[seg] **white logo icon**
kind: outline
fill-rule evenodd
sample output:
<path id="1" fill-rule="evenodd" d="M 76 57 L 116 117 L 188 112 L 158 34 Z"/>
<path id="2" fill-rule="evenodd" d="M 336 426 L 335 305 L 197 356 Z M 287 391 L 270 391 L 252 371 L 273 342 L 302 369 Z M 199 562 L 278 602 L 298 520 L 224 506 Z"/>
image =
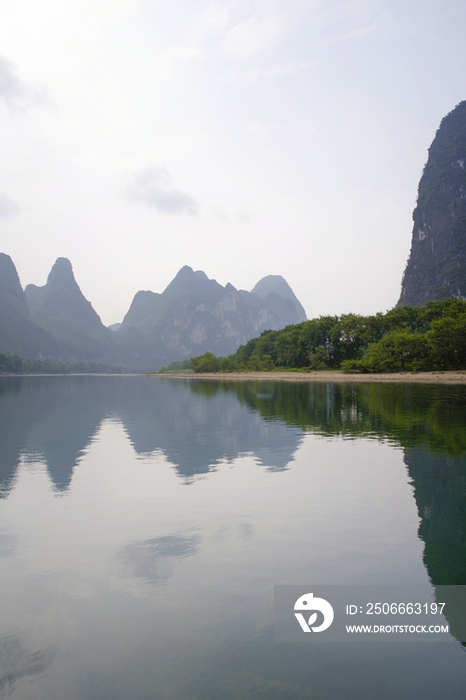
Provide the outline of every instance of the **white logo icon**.
<path id="1" fill-rule="evenodd" d="M 313 612 L 306 623 L 305 617 L 299 612 L 294 613 L 303 631 L 307 633 L 312 631 L 317 632 L 321 632 L 329 628 L 333 621 L 334 617 L 334 612 L 332 607 L 329 602 L 321 598 L 314 598 L 311 592 L 300 597 L 296 602 L 294 606 L 294 611 L 319 611 L 324 615 L 324 620 L 320 626 L 313 626 L 317 619 L 317 612 Z"/>

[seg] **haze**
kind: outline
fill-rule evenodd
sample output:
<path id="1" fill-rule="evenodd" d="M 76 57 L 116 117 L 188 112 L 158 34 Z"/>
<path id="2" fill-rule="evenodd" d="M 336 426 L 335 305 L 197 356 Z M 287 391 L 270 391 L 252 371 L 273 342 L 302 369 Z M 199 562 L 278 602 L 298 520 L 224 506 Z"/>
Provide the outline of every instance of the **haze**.
<path id="1" fill-rule="evenodd" d="M 56 257 L 69 257 L 82 290 L 106 324 L 121 321 L 138 289 L 161 292 L 183 265 L 203 270 L 220 283 L 250 290 L 261 277 L 270 274 L 283 274 L 309 315 L 352 313 L 370 314 L 392 308 L 399 298 L 401 278 L 408 257 L 417 187 L 430 144 L 443 117 L 466 96 L 464 85 L 466 6 L 464 2 L 363 0 L 354 2 L 283 0 L 170 0 L 42 0 L 3 0 L 0 12 L 0 209 L 1 251 L 11 255 L 23 284 L 43 285 Z"/>

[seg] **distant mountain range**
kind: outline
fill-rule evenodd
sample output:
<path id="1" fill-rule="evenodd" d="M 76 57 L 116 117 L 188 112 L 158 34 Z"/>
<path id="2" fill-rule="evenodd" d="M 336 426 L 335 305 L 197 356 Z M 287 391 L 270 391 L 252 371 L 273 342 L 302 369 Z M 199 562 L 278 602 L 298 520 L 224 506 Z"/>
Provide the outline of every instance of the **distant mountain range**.
<path id="1" fill-rule="evenodd" d="M 304 309 L 283 277 L 270 275 L 260 280 L 252 291 L 236 290 L 230 283 L 223 287 L 204 273 L 184 266 L 161 294 L 148 291 L 138 291 L 122 323 L 106 328 L 88 300 L 83 295 L 75 279 L 70 261 L 65 258 L 58 258 L 49 275 L 45 286 L 28 285 L 23 292 L 14 264 L 8 255 L 0 254 L 0 353 L 17 353 L 25 357 L 48 357 L 61 360 L 76 360 L 121 364 L 133 371 L 152 371 L 173 361 L 186 359 L 209 351 L 221 356 L 233 353 L 238 347 L 265 330 L 275 330 L 306 320 Z"/>
<path id="2" fill-rule="evenodd" d="M 234 352 L 238 347 L 267 329 L 278 329 L 307 319 L 304 310 L 285 280 L 280 276 L 265 278 L 258 283 L 269 285 L 270 289 L 263 297 L 263 292 L 237 290 L 230 283 L 224 287 L 207 277 L 204 272 L 185 266 L 178 273 L 161 295 L 148 291 L 140 291 L 135 296 L 129 310 L 115 334 L 130 355 L 137 356 L 144 367 L 155 355 L 159 363 L 164 364 L 209 351 L 218 356 L 228 355 Z"/>

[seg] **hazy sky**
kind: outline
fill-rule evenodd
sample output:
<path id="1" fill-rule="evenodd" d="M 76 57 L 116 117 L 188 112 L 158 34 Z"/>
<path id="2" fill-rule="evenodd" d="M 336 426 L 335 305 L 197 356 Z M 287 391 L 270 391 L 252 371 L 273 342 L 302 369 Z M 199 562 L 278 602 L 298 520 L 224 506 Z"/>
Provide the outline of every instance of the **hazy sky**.
<path id="1" fill-rule="evenodd" d="M 309 317 L 350 312 L 365 314 L 392 308 L 398 300 L 402 274 L 408 257 L 417 187 L 428 149 L 443 116 L 466 97 L 466 3 L 462 0 L 315 0 L 0 0 L 0 251 L 11 255 L 23 284 L 43 285 L 57 256 L 70 258 L 78 283 L 106 325 L 121 320 L 139 288 L 161 292 L 185 263 L 222 283 L 249 290 L 265 274 L 283 274 L 303 304 Z"/>

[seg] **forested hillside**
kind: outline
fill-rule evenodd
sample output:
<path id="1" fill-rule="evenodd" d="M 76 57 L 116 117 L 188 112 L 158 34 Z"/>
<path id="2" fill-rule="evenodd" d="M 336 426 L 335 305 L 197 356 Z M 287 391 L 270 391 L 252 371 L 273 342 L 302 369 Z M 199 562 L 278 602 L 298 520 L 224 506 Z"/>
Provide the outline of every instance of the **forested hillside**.
<path id="1" fill-rule="evenodd" d="M 365 372 L 446 370 L 466 368 L 466 302 L 452 297 L 446 300 L 429 302 L 423 307 L 397 307 L 387 312 L 369 316 L 349 314 L 338 316 L 324 316 L 287 327 L 280 331 L 264 331 L 259 337 L 252 339 L 228 357 L 219 358 L 209 353 L 191 359 L 191 367 L 195 372 L 236 371 L 259 371 L 279 369 L 303 369 L 316 370 L 331 369 L 356 370 Z"/>

